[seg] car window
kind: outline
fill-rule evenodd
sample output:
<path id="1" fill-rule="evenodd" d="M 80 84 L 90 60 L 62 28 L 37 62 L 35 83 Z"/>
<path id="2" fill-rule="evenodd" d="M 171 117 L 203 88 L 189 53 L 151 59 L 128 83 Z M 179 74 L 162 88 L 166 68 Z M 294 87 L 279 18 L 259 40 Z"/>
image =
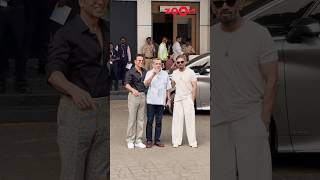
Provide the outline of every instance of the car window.
<path id="1" fill-rule="evenodd" d="M 264 12 L 260 13 L 258 16 L 254 18 L 254 21 L 268 28 L 272 36 L 285 36 L 290 30 L 293 23 L 304 15 L 312 6 L 316 0 L 286 0 L 272 7 Z"/>
<path id="2" fill-rule="evenodd" d="M 320 22 L 320 5 L 318 5 L 309 15 L 309 17 L 311 17 L 317 20 L 318 20 L 319 24 Z"/>

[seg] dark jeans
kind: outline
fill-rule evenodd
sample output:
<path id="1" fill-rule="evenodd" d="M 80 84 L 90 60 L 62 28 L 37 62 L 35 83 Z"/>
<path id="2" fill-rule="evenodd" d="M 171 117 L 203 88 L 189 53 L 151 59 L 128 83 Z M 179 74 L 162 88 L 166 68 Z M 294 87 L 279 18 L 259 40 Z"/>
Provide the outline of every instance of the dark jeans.
<path id="1" fill-rule="evenodd" d="M 164 106 L 162 105 L 155 105 L 147 104 L 147 118 L 146 135 L 147 141 L 152 141 L 152 135 L 153 125 L 154 117 L 156 122 L 155 129 L 155 134 L 154 138 L 155 142 L 160 142 L 161 129 L 162 125 L 162 119 L 164 110 Z"/>
<path id="2" fill-rule="evenodd" d="M 126 67 L 128 60 L 126 59 L 120 59 L 119 65 L 118 68 L 119 66 L 118 71 L 119 69 L 118 74 L 119 81 L 120 80 L 122 80 L 122 84 L 124 84 L 126 72 Z"/>

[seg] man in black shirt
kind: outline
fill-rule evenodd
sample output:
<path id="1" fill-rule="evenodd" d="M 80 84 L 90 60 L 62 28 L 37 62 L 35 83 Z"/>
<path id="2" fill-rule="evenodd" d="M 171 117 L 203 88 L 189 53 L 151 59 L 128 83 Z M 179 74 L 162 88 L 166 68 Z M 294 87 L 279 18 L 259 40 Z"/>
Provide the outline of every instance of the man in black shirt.
<path id="1" fill-rule="evenodd" d="M 109 172 L 107 169 L 107 155 L 109 150 L 108 133 L 107 133 L 109 122 L 107 118 L 109 117 L 109 92 L 110 77 L 107 63 L 109 51 L 106 46 L 109 42 L 108 37 L 108 29 L 107 25 L 101 18 L 106 12 L 108 0 L 80 0 L 80 16 L 77 16 L 57 32 L 49 48 L 49 61 L 47 65 L 48 82 L 59 91 L 63 93 L 60 102 L 58 112 L 58 142 L 61 160 L 61 180 L 106 180 Z"/>
<path id="2" fill-rule="evenodd" d="M 144 148 L 146 147 L 142 142 L 143 126 L 145 118 L 146 110 L 146 98 L 145 93 L 147 89 L 144 84 L 145 74 L 146 76 L 146 70 L 143 68 L 144 64 L 144 56 L 138 53 L 134 62 L 135 66 L 130 69 L 126 74 L 125 83 L 125 88 L 129 91 L 128 98 L 129 117 L 128 117 L 127 140 L 126 138 L 128 149 L 132 149 L 135 147 L 140 148 Z"/>

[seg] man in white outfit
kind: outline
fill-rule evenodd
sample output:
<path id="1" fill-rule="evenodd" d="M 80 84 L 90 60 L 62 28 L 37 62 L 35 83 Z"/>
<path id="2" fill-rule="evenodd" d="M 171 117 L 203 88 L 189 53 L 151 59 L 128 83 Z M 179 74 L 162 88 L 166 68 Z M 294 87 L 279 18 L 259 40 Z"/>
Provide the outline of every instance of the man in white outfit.
<path id="1" fill-rule="evenodd" d="M 213 0 L 214 11 L 220 23 L 213 27 L 213 44 L 214 54 L 212 83 L 212 115 L 213 121 L 211 122 L 212 142 L 212 179 L 223 180 L 266 180 L 272 180 L 272 168 L 270 150 L 268 140 L 268 129 L 271 117 L 276 92 L 277 70 L 277 63 L 278 57 L 276 48 L 268 30 L 261 26 L 253 22 L 241 18 L 239 14 L 240 4 L 240 0 Z"/>
<path id="2" fill-rule="evenodd" d="M 176 42 L 174 43 L 172 47 L 174 58 L 175 61 L 178 56 L 183 54 L 182 47 L 181 49 L 181 44 L 182 38 L 179 36 L 176 37 Z"/>
<path id="3" fill-rule="evenodd" d="M 184 120 L 186 124 L 186 129 L 189 145 L 192 147 L 197 147 L 196 133 L 195 126 L 195 114 L 194 103 L 196 95 L 197 85 L 197 79 L 194 71 L 187 67 L 186 66 L 186 62 L 187 58 L 183 55 L 179 55 L 176 60 L 176 64 L 178 68 L 173 72 L 172 77 L 172 86 L 176 88 L 176 92 L 174 100 L 174 104 L 172 126 L 172 141 L 173 147 L 177 147 L 182 144 L 183 130 Z"/>

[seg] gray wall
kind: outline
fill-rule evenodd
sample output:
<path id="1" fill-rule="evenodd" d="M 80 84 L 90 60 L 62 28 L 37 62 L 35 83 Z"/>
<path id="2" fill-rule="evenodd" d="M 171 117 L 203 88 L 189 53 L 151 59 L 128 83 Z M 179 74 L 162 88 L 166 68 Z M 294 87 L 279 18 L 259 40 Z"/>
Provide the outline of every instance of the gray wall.
<path id="1" fill-rule="evenodd" d="M 119 44 L 120 38 L 120 37 L 124 36 L 127 37 L 128 43 L 131 49 L 132 56 L 134 57 L 137 51 L 137 6 L 136 2 L 133 1 L 129 2 L 113 1 L 111 2 L 110 11 L 110 39 L 113 44 Z"/>

